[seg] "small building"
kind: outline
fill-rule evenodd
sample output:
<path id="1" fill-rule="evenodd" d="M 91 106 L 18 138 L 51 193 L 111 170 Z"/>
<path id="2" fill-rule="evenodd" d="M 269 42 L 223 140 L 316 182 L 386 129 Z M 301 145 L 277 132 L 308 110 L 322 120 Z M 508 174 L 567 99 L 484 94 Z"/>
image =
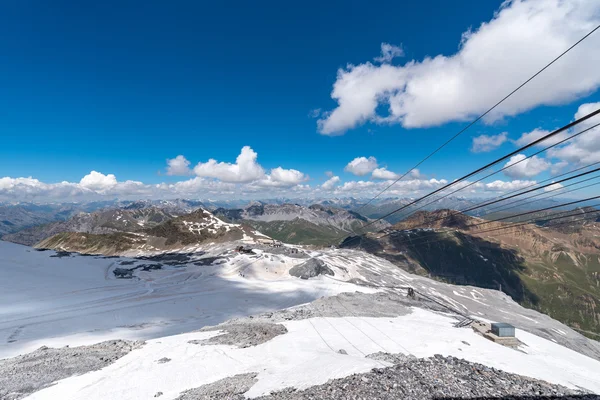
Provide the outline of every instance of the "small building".
<path id="1" fill-rule="evenodd" d="M 491 326 L 491 330 L 493 334 L 499 337 L 515 337 L 515 327 L 507 323 L 492 323 Z"/>

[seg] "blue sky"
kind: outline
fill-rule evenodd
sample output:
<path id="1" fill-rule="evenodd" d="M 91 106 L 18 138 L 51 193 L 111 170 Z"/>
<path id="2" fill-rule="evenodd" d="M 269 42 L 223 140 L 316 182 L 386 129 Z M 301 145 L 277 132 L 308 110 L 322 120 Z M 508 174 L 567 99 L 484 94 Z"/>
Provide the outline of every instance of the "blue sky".
<path id="1" fill-rule="evenodd" d="M 303 173 L 294 183 L 315 188 L 331 177 L 325 171 L 339 177 L 341 182 L 374 180 L 372 176 L 351 174 L 345 166 L 356 157 L 376 157 L 378 166 L 401 174 L 457 131 L 483 107 L 487 107 L 575 41 L 592 24 L 600 19 L 600 7 L 592 1 L 571 0 L 576 11 L 567 13 L 554 0 L 538 0 L 505 6 L 506 16 L 489 32 L 478 31 L 482 23 L 493 20 L 501 1 L 355 2 L 197 2 L 131 1 L 87 3 L 26 1 L 2 3 L 0 17 L 0 98 L 2 142 L 0 149 L 0 177 L 6 177 L 0 188 L 8 198 L 21 196 L 15 179 L 31 177 L 46 185 L 63 181 L 77 183 L 92 170 L 106 176 L 114 174 L 118 182 L 133 181 L 151 185 L 190 181 L 196 174 L 166 175 L 167 160 L 183 155 L 192 167 L 209 159 L 232 164 L 244 146 L 252 147 L 267 180 L 276 181 L 277 174 L 269 171 L 278 167 Z M 551 75 L 523 95 L 523 100 L 494 119 L 475 126 L 420 168 L 423 179 L 451 180 L 516 147 L 508 140 L 492 152 L 471 152 L 473 136 L 506 134 L 515 140 L 536 128 L 551 129 L 571 121 L 581 104 L 599 102 L 600 75 L 589 64 L 600 59 L 597 34 L 570 61 L 556 66 L 562 83 L 553 93 L 547 85 L 557 79 Z M 521 32 L 523 45 L 519 49 L 502 39 L 516 32 L 506 23 L 528 14 L 527 7 L 550 10 L 533 32 Z M 200 175 L 207 185 L 196 194 L 204 195 L 206 187 L 221 183 L 236 185 L 257 183 L 244 178 L 222 179 L 217 170 Z M 405 84 L 417 87 L 434 79 L 437 95 L 402 93 Z M 451 112 L 439 121 L 431 121 L 429 115 L 450 109 L 447 104 L 433 104 L 445 97 L 453 104 L 474 103 Z M 397 46 L 404 55 L 378 63 L 382 42 Z M 494 70 L 493 57 L 520 60 L 522 67 Z M 453 64 L 451 59 L 437 66 L 422 61 L 428 57 L 451 57 L 464 49 L 464 56 Z M 379 101 L 373 113 L 368 107 L 370 89 L 375 99 L 402 92 L 398 99 Z M 344 89 L 339 97 L 331 98 L 335 82 L 349 82 L 354 89 Z M 448 95 L 450 84 L 458 75 L 467 88 Z M 526 47 L 538 41 L 537 34 L 549 43 L 539 54 Z M 418 104 L 399 111 L 390 111 L 414 96 Z M 268 192 L 290 185 L 268 184 L 260 185 Z M 456 71 L 456 76 L 434 75 L 432 70 Z M 573 78 L 590 73 L 585 83 L 573 83 Z M 547 177 L 549 166 L 537 176 L 527 176 L 529 180 Z M 479 69 L 464 64 L 481 62 L 487 64 Z M 548 164 L 568 162 L 558 156 Z M 413 61 L 418 67 L 403 69 Z M 93 189 L 102 192 L 102 181 Z M 398 87 L 388 82 L 399 78 Z M 114 180 L 99 177 L 113 186 Z"/>

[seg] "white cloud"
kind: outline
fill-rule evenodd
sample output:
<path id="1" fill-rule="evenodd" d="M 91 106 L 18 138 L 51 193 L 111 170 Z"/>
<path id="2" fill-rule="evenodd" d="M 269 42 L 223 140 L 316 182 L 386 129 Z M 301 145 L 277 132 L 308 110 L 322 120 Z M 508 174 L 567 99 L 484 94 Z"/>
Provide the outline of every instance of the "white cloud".
<path id="1" fill-rule="evenodd" d="M 544 189 L 545 192 L 549 192 L 554 191 L 560 189 L 564 187 L 562 184 L 558 183 L 555 183 L 545 188 Z"/>
<path id="2" fill-rule="evenodd" d="M 0 199 L 4 199 L 12 201 L 27 201 L 39 198 L 44 198 L 69 199 L 94 192 L 75 183 L 64 182 L 49 184 L 40 181 L 31 177 L 26 178 L 24 177 L 18 178 L 4 177 L 0 179 Z"/>
<path id="3" fill-rule="evenodd" d="M 179 155 L 172 159 L 167 159 L 167 169 L 166 174 L 173 176 L 181 176 L 190 175 L 192 172 L 189 167 L 190 163 L 183 155 Z"/>
<path id="4" fill-rule="evenodd" d="M 548 156 L 572 163 L 579 164 L 588 164 L 600 161 L 600 127 L 596 127 L 578 136 L 561 146 L 548 150 Z M 600 102 L 596 103 L 587 103 L 581 105 L 575 115 L 575 119 L 580 118 L 600 108 Z M 578 125 L 574 132 L 579 132 L 600 123 L 600 117 L 597 115 Z"/>
<path id="5" fill-rule="evenodd" d="M 285 182 L 275 180 L 271 175 L 266 175 L 263 179 L 248 183 L 229 183 L 209 178 L 196 177 L 175 183 L 146 184 L 138 181 L 119 182 L 109 189 L 93 190 L 83 187 L 78 183 L 65 182 L 55 183 L 45 183 L 33 178 L 0 178 L 0 201 L 65 201 L 85 201 L 109 199 L 138 199 L 143 198 L 166 199 L 180 197 L 202 199 L 211 198 L 215 199 L 232 198 L 248 199 L 255 198 L 270 198 L 278 196 L 294 198 L 300 196 L 306 198 L 321 196 L 342 196 L 367 197 L 375 195 L 390 184 L 392 180 L 372 181 L 350 181 L 342 183 L 338 176 L 334 176 L 319 186 L 311 186 L 307 184 L 292 184 L 292 180 Z M 385 193 L 389 196 L 412 197 L 440 188 L 449 182 L 444 179 L 411 179 L 398 182 Z M 485 185 L 481 183 L 475 184 L 467 194 L 489 191 L 493 192 L 511 190 L 531 185 L 534 181 L 516 181 L 509 182 L 497 181 Z"/>
<path id="6" fill-rule="evenodd" d="M 536 184 L 536 181 L 528 180 L 521 180 L 505 181 L 497 180 L 492 182 L 484 184 L 484 189 L 488 191 L 496 191 L 500 192 L 517 190 L 532 186 Z"/>
<path id="7" fill-rule="evenodd" d="M 515 141 L 515 144 L 522 147 L 531 143 L 551 133 L 552 132 L 539 128 L 537 128 L 530 132 L 523 133 L 520 138 Z M 546 147 L 550 145 L 553 145 L 563 140 L 569 136 L 566 132 L 561 132 L 543 141 L 536 145 L 538 147 Z"/>
<path id="8" fill-rule="evenodd" d="M 376 158 L 372 156 L 368 158 L 364 157 L 358 157 L 353 160 L 347 164 L 344 170 L 353 174 L 357 176 L 363 176 L 368 174 L 372 172 L 377 168 L 378 164 Z"/>
<path id="9" fill-rule="evenodd" d="M 384 168 L 378 168 L 372 171 L 372 178 L 374 179 L 378 179 L 393 180 L 397 179 L 401 176 L 397 174 Z"/>
<path id="10" fill-rule="evenodd" d="M 416 179 L 424 179 L 426 175 L 422 174 L 421 174 L 420 170 L 416 168 L 415 168 L 410 171 L 409 176 Z"/>
<path id="11" fill-rule="evenodd" d="M 110 189 L 117 185 L 117 180 L 114 174 L 105 175 L 99 172 L 95 171 L 91 171 L 88 175 L 84 176 L 80 181 L 79 185 L 90 190 L 101 191 L 105 191 Z"/>
<path id="12" fill-rule="evenodd" d="M 271 170 L 269 175 L 265 175 L 263 179 L 254 182 L 254 185 L 258 187 L 289 187 L 296 186 L 305 181 L 308 180 L 308 176 L 301 172 L 297 170 L 293 169 L 283 169 L 282 167 L 278 167 Z"/>
<path id="13" fill-rule="evenodd" d="M 347 181 L 337 189 L 338 191 L 343 192 L 349 192 L 362 191 L 366 189 L 375 187 L 377 186 L 375 182 L 371 181 Z"/>
<path id="14" fill-rule="evenodd" d="M 199 177 L 195 177 L 190 179 L 172 184 L 161 184 L 157 186 L 161 193 L 170 192 L 176 195 L 204 195 L 207 193 L 227 195 L 235 193 L 236 188 L 236 184 L 231 183 L 227 183 Z"/>
<path id="15" fill-rule="evenodd" d="M 508 132 L 503 132 L 497 135 L 485 135 L 485 134 L 472 138 L 472 144 L 471 151 L 475 153 L 489 152 L 499 147 L 507 141 Z"/>
<path id="16" fill-rule="evenodd" d="M 444 179 L 410 179 L 412 180 L 399 181 L 385 193 L 389 196 L 413 196 L 417 193 L 423 193 L 440 188 L 449 182 Z M 340 195 L 363 196 L 367 197 L 372 196 L 378 193 L 383 189 L 387 187 L 393 182 L 392 180 L 380 181 L 361 181 L 349 181 L 336 188 L 335 193 Z"/>
<path id="17" fill-rule="evenodd" d="M 284 169 L 281 167 L 276 167 L 278 168 L 271 169 L 270 176 L 273 180 L 289 185 L 296 185 L 302 182 L 307 180 L 308 178 L 305 174 L 297 170 L 293 169 Z"/>
<path id="18" fill-rule="evenodd" d="M 263 178 L 265 174 L 264 169 L 257 163 L 257 153 L 252 150 L 250 146 L 244 146 L 241 151 L 240 155 L 236 159 L 235 163 L 218 162 L 212 159 L 205 163 L 199 162 L 194 169 L 194 172 L 197 176 L 215 178 L 224 182 L 243 183 L 254 181 Z"/>
<path id="19" fill-rule="evenodd" d="M 321 185 L 321 188 L 325 190 L 329 190 L 333 189 L 340 181 L 340 178 L 337 176 L 333 176 Z"/>
<path id="20" fill-rule="evenodd" d="M 551 166 L 551 174 L 555 175 L 562 171 L 563 169 L 569 165 L 569 163 L 565 161 L 561 161 L 556 163 Z"/>
<path id="21" fill-rule="evenodd" d="M 339 134 L 367 121 L 401 124 L 405 127 L 422 127 L 439 125 L 447 122 L 468 120 L 481 113 L 581 38 L 600 22 L 600 2 L 579 0 L 515 0 L 505 2 L 490 21 L 464 33 L 457 53 L 450 56 L 440 55 L 406 63 L 402 66 L 393 66 L 389 64 L 375 65 L 369 62 L 340 69 L 331 96 L 338 104 L 334 110 L 325 114 L 318 122 L 319 132 L 328 135 Z M 554 105 L 563 104 L 596 90 L 600 84 L 600 51 L 600 34 L 589 37 L 566 56 L 546 70 L 487 116 L 486 123 L 505 117 L 515 115 L 541 105 Z M 388 107 L 389 116 L 377 115 L 377 108 L 382 105 Z"/>
<path id="22" fill-rule="evenodd" d="M 93 170 L 77 183 L 66 182 L 54 183 L 45 183 L 33 178 L 14 178 L 8 177 L 0 178 L 0 201 L 60 201 L 65 199 L 82 201 L 112 198 L 128 199 L 151 198 L 160 198 L 164 199 L 180 197 L 209 198 L 222 198 L 226 197 L 249 198 L 253 196 L 272 196 L 276 188 L 278 196 L 295 195 L 312 191 L 311 187 L 302 183 L 308 180 L 309 176 L 295 169 L 286 169 L 281 166 L 271 169 L 267 175 L 262 167 L 257 161 L 257 154 L 247 145 L 241 151 L 234 164 L 216 161 L 212 159 L 205 163 L 199 163 L 194 170 L 198 176 L 187 180 L 174 183 L 147 184 L 131 180 L 119 182 L 114 174 L 104 174 Z M 190 163 L 184 156 L 180 155 L 175 158 L 168 160 L 167 173 L 171 175 L 181 175 L 188 171 Z"/>
<path id="23" fill-rule="evenodd" d="M 503 166 L 505 167 L 512 166 L 504 170 L 504 174 L 512 178 L 530 178 L 535 176 L 551 167 L 551 165 L 547 160 L 534 156 L 527 159 L 524 154 L 518 154 L 511 157 L 509 161 Z"/>
<path id="24" fill-rule="evenodd" d="M 404 51 L 401 46 L 396 46 L 385 42 L 381 44 L 381 56 L 374 58 L 374 61 L 380 63 L 389 63 L 394 59 L 392 58 L 400 57 L 404 56 Z"/>

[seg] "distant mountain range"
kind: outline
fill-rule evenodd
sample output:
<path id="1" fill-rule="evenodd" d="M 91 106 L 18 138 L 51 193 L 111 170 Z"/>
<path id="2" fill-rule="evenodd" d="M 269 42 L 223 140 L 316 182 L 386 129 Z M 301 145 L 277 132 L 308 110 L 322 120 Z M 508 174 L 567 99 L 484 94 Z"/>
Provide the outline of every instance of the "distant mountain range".
<path id="1" fill-rule="evenodd" d="M 200 208 L 188 214 L 171 218 L 161 222 L 151 220 L 146 217 L 150 216 L 160 219 L 168 216 L 152 207 L 144 210 L 126 210 L 118 211 L 115 215 L 119 223 L 111 226 L 110 230 L 118 226 L 122 230 L 114 230 L 109 233 L 65 232 L 55 234 L 40 241 L 35 247 L 43 249 L 49 249 L 87 254 L 119 255 L 136 256 L 164 252 L 193 251 L 198 246 L 208 242 L 215 243 L 243 240 L 253 242 L 259 240 L 272 241 L 268 237 L 245 226 L 223 222 L 208 211 Z M 130 215 L 139 213 L 145 218 L 133 219 Z"/>
<path id="2" fill-rule="evenodd" d="M 307 207 L 297 204 L 263 204 L 257 202 L 243 209 L 226 209 L 220 208 L 213 211 L 215 215 L 227 221 L 246 224 L 271 237 L 287 243 L 298 244 L 314 244 L 319 245 L 339 243 L 342 238 L 357 231 L 362 232 L 363 227 L 367 226 L 367 231 L 378 231 L 390 225 L 385 221 L 378 221 L 368 226 L 366 225 L 374 221 L 355 212 L 319 204 L 314 204 Z"/>
<path id="3" fill-rule="evenodd" d="M 297 199 L 277 198 L 254 201 L 240 199 L 226 200 L 191 200 L 185 199 L 125 201 L 115 200 L 84 203 L 43 204 L 23 203 L 9 204 L 0 202 L 0 237 L 20 231 L 26 228 L 59 221 L 65 221 L 81 212 L 90 213 L 98 210 L 119 209 L 127 209 L 156 207 L 168 214 L 176 216 L 191 212 L 200 207 L 210 211 L 221 209 L 233 210 L 244 209 L 257 204 L 279 206 L 294 204 L 308 208 L 313 205 L 320 205 L 326 208 L 339 209 L 354 212 L 371 219 L 384 218 L 388 223 L 393 224 L 405 218 L 408 214 L 404 211 L 387 215 L 415 200 L 411 198 L 378 198 L 369 203 L 369 198 L 344 197 L 321 199 L 301 198 Z M 426 201 L 420 206 L 424 210 L 448 209 L 463 210 L 485 200 L 451 196 L 437 201 L 430 200 L 431 204 Z M 549 199 L 540 199 L 523 206 L 515 205 L 510 212 L 521 210 L 528 210 L 556 205 L 565 200 Z M 494 215 L 504 215 L 500 207 L 500 211 L 491 206 L 475 210 L 468 214 L 478 216 L 494 212 Z M 338 235 L 332 232 L 333 237 Z"/>
<path id="4" fill-rule="evenodd" d="M 214 215 L 226 222 L 243 225 L 275 239 L 294 244 L 337 244 L 345 237 L 361 229 L 373 221 L 354 212 L 317 204 L 306 207 L 296 204 L 264 204 L 260 202 L 254 202 L 244 208 L 218 208 L 213 211 Z M 23 229 L 3 236 L 4 240 L 32 246 L 57 234 L 73 232 L 92 234 L 131 233 L 143 233 L 152 228 L 189 213 L 202 207 L 203 203 L 184 200 L 175 201 L 144 201 L 122 204 L 114 204 L 107 208 L 88 213 L 81 212 L 64 221 L 59 221 Z M 390 226 L 384 220 L 369 225 L 367 231 L 377 231 Z M 65 245 L 64 239 L 60 242 Z"/>

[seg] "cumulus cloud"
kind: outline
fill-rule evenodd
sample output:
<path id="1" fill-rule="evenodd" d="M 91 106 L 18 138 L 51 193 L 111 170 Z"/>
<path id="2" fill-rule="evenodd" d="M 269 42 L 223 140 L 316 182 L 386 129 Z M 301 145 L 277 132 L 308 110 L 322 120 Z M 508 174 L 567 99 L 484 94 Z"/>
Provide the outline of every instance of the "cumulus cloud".
<path id="1" fill-rule="evenodd" d="M 588 164 L 600 161 L 600 127 L 596 127 L 570 140 L 563 145 L 549 150 L 547 155 L 568 162 L 576 164 Z M 600 102 L 595 103 L 587 103 L 580 105 L 575 115 L 575 119 L 580 118 L 600 108 Z M 597 115 L 577 125 L 576 133 L 600 123 L 600 117 Z"/>
<path id="2" fill-rule="evenodd" d="M 308 176 L 301 172 L 297 170 L 293 169 L 283 169 L 282 167 L 278 167 L 271 170 L 269 175 L 265 175 L 263 179 L 259 180 L 254 183 L 256 187 L 290 187 L 298 185 L 302 182 L 308 180 Z"/>
<path id="3" fill-rule="evenodd" d="M 167 167 L 166 174 L 173 176 L 181 176 L 190 175 L 192 172 L 189 167 L 190 163 L 183 155 L 179 155 L 172 159 L 167 159 Z"/>
<path id="4" fill-rule="evenodd" d="M 514 142 L 519 146 L 524 146 L 529 144 L 551 133 L 551 131 L 546 130 L 539 128 L 537 128 L 532 131 L 524 133 Z M 561 132 L 543 141 L 536 145 L 538 147 L 546 147 L 550 145 L 553 145 L 565 139 L 569 136 L 566 132 Z"/>
<path id="5" fill-rule="evenodd" d="M 110 189 L 117 185 L 117 180 L 114 174 L 105 175 L 99 172 L 95 171 L 91 171 L 90 173 L 82 178 L 79 183 L 81 187 L 97 191 L 105 191 Z"/>
<path id="6" fill-rule="evenodd" d="M 485 135 L 485 134 L 472 138 L 472 144 L 471 151 L 475 153 L 489 152 L 499 147 L 508 140 L 508 132 L 503 132 L 497 135 Z"/>
<path id="7" fill-rule="evenodd" d="M 33 178 L 0 178 L 0 201 L 64 201 L 65 197 L 71 201 L 84 201 L 108 199 L 138 199 L 143 198 L 166 199 L 179 197 L 205 199 L 238 198 L 242 199 L 259 198 L 270 198 L 276 192 L 278 196 L 302 197 L 331 196 L 344 196 L 367 197 L 375 195 L 394 181 L 388 180 L 375 181 L 371 180 L 350 181 L 342 183 L 340 177 L 334 176 L 319 186 L 311 186 L 307 184 L 292 184 L 298 179 L 276 180 L 282 177 L 276 173 L 267 175 L 261 180 L 248 183 L 229 183 L 210 178 L 196 177 L 173 183 L 146 184 L 138 181 L 130 181 L 120 182 L 108 189 L 93 190 L 72 182 L 45 183 Z M 437 189 L 449 183 L 444 179 L 410 179 L 397 183 L 386 192 L 389 196 L 410 197 Z M 527 186 L 536 182 L 515 180 L 511 182 L 496 181 L 485 185 L 481 183 L 472 186 L 470 193 L 475 193 L 474 189 L 494 192 L 510 190 Z"/>
<path id="8" fill-rule="evenodd" d="M 385 193 L 390 196 L 412 196 L 416 193 L 420 192 L 422 193 L 440 188 L 449 182 L 444 179 L 410 179 L 412 180 L 399 181 Z M 383 181 L 348 181 L 337 187 L 335 193 L 341 195 L 364 196 L 371 196 L 378 193 L 383 189 L 389 186 L 393 181 L 389 180 Z"/>
<path id="9" fill-rule="evenodd" d="M 380 63 L 389 63 L 394 59 L 392 58 L 400 57 L 404 56 L 404 51 L 401 46 L 396 46 L 385 42 L 381 44 L 381 56 L 374 58 L 374 61 Z"/>
<path id="10" fill-rule="evenodd" d="M 570 164 L 566 161 L 560 161 L 556 163 L 554 163 L 551 167 L 551 174 L 554 175 L 558 174 L 560 172 L 566 167 Z"/>
<path id="11" fill-rule="evenodd" d="M 0 200 L 19 201 L 27 200 L 34 201 L 59 201 L 67 198 L 71 200 L 91 200 L 111 198 L 131 199 L 146 198 L 171 198 L 178 197 L 215 198 L 232 197 L 245 198 L 257 194 L 272 195 L 273 189 L 277 189 L 279 195 L 302 193 L 311 190 L 311 186 L 302 184 L 309 179 L 307 175 L 295 169 L 286 169 L 281 166 L 271 169 L 267 175 L 264 169 L 257 161 L 257 153 L 247 146 L 242 149 L 235 163 L 218 162 L 212 159 L 205 163 L 200 163 L 193 169 L 197 176 L 188 180 L 172 183 L 147 184 L 137 181 L 118 181 L 115 175 L 92 171 L 77 182 L 45 183 L 33 178 L 14 178 L 8 177 L 0 178 Z M 180 155 L 167 161 L 167 175 L 185 175 L 190 173 L 189 162 L 184 156 Z"/>
<path id="12" fill-rule="evenodd" d="M 340 178 L 337 176 L 333 176 L 321 185 L 321 188 L 325 190 L 330 190 L 334 188 L 340 182 Z"/>
<path id="13" fill-rule="evenodd" d="M 421 179 L 425 178 L 425 175 L 421 174 L 420 170 L 416 168 L 414 168 L 409 172 L 409 176 L 416 179 Z"/>
<path id="14" fill-rule="evenodd" d="M 555 183 L 545 188 L 544 189 L 545 192 L 549 192 L 554 191 L 560 189 L 564 187 L 562 184 L 558 183 Z"/>
<path id="15" fill-rule="evenodd" d="M 28 201 L 43 198 L 69 199 L 88 194 L 94 194 L 92 190 L 83 187 L 76 183 L 63 182 L 51 184 L 45 183 L 31 177 L 26 178 L 22 177 L 18 178 L 4 177 L 0 179 L 0 199 L 12 201 Z"/>
<path id="16" fill-rule="evenodd" d="M 372 156 L 368 158 L 364 157 L 358 157 L 353 160 L 347 164 L 344 170 L 353 174 L 357 176 L 363 176 L 368 174 L 374 171 L 378 166 L 376 158 Z"/>
<path id="17" fill-rule="evenodd" d="M 244 146 L 236 159 L 236 163 L 218 162 L 214 159 L 210 159 L 205 163 L 200 162 L 194 168 L 194 172 L 197 176 L 215 178 L 224 182 L 245 183 L 261 179 L 265 176 L 265 171 L 257 161 L 258 154 L 249 146 Z"/>
<path id="18" fill-rule="evenodd" d="M 500 192 L 517 190 L 532 186 L 536 184 L 536 181 L 528 180 L 519 180 L 507 181 L 497 180 L 492 182 L 484 184 L 483 188 L 488 191 L 496 191 Z"/>
<path id="19" fill-rule="evenodd" d="M 397 174 L 384 168 L 378 168 L 372 171 L 372 178 L 374 179 L 378 179 L 393 180 L 397 179 L 401 176 Z"/>
<path id="20" fill-rule="evenodd" d="M 450 56 L 440 55 L 398 66 L 387 64 L 375 65 L 369 62 L 340 69 L 330 97 L 338 103 L 336 108 L 318 120 L 319 132 L 326 135 L 337 135 L 367 121 L 382 123 L 399 123 L 408 128 L 433 126 L 452 121 L 468 120 L 481 113 L 561 53 L 600 23 L 600 2 L 576 0 L 514 0 L 505 2 L 490 21 L 463 33 L 458 52 Z M 592 35 L 562 59 L 526 85 L 514 96 L 499 106 L 485 119 L 489 122 L 515 115 L 541 105 L 557 105 L 572 101 L 597 89 L 600 85 L 600 51 L 600 35 Z M 381 116 L 376 112 L 380 106 L 387 106 L 389 115 Z"/>
<path id="21" fill-rule="evenodd" d="M 270 177 L 275 181 L 281 182 L 285 184 L 292 185 L 296 185 L 302 182 L 307 180 L 308 178 L 305 174 L 297 170 L 293 169 L 283 169 L 282 167 L 278 167 L 270 170 Z"/>
<path id="22" fill-rule="evenodd" d="M 504 167 L 510 167 L 504 170 L 504 174 L 512 178 L 531 178 L 550 168 L 551 164 L 545 159 L 534 156 L 527 159 L 524 154 L 518 154 L 511 157 Z"/>

